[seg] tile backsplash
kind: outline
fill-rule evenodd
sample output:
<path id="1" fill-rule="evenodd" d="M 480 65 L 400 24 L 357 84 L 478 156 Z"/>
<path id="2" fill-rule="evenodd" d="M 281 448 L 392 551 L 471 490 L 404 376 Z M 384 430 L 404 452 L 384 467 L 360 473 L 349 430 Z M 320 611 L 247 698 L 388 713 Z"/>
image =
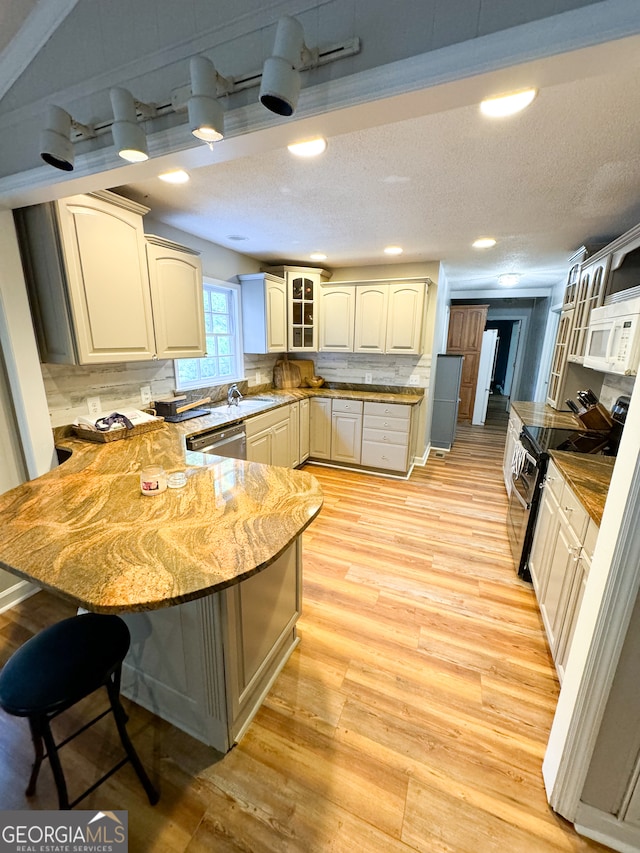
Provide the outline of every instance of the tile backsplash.
<path id="1" fill-rule="evenodd" d="M 152 399 L 164 399 L 173 395 L 175 390 L 174 364 L 172 360 L 152 361 L 83 366 L 41 364 L 52 427 L 57 427 L 72 423 L 79 416 L 88 416 L 87 397 L 99 397 L 102 411 L 116 411 L 122 408 L 143 408 L 140 392 L 142 386 L 150 386 Z M 299 357 L 314 360 L 316 373 L 323 376 L 327 382 L 364 385 L 370 373 L 372 385 L 397 386 L 404 387 L 413 384 L 422 389 L 428 388 L 431 356 L 402 356 L 338 353 L 301 353 Z M 246 384 L 244 390 L 265 390 L 272 386 L 274 366 L 280 355 L 264 355 L 244 354 L 244 365 Z M 214 399 L 222 399 L 226 393 L 226 385 L 187 392 L 190 396 L 209 395 Z"/>

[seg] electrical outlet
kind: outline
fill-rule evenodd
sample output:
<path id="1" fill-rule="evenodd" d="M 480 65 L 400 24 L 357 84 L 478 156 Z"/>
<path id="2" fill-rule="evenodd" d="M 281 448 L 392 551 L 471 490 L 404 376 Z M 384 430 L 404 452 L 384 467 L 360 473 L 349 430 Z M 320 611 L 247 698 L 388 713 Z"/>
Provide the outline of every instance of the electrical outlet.
<path id="1" fill-rule="evenodd" d="M 364 380 L 365 384 L 372 384 L 372 373 L 368 372 L 366 372 Z"/>
<path id="2" fill-rule="evenodd" d="M 417 375 L 411 375 L 409 378 L 409 385 L 411 386 L 415 386 L 419 385 L 419 376 Z"/>
<path id="3" fill-rule="evenodd" d="M 97 418 L 101 413 L 102 409 L 101 405 L 101 401 L 99 397 L 89 397 L 86 402 L 87 402 L 88 411 L 90 416 Z"/>
<path id="4" fill-rule="evenodd" d="M 140 396 L 142 404 L 149 404 L 152 399 L 151 385 L 144 385 L 146 386 L 141 386 L 140 391 Z"/>

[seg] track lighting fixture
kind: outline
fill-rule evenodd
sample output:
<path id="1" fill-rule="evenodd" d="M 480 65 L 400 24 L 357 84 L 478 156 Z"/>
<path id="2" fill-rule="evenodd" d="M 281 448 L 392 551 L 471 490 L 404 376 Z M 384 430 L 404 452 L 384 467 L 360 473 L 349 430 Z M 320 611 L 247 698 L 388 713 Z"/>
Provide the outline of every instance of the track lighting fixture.
<path id="1" fill-rule="evenodd" d="M 130 162 L 140 162 L 148 159 L 148 153 L 145 133 L 138 123 L 136 107 L 141 106 L 150 107 L 136 102 L 130 92 L 124 88 L 116 87 L 110 90 L 110 97 L 114 118 L 111 128 L 114 143 L 119 156 Z"/>
<path id="2" fill-rule="evenodd" d="M 87 138 L 95 135 L 90 127 L 80 124 L 74 120 L 68 112 L 57 106 L 51 105 L 48 109 L 46 126 L 41 134 L 41 158 L 48 164 L 64 171 L 72 171 L 74 167 L 74 152 L 70 136 L 72 128 L 83 137 Z"/>
<path id="3" fill-rule="evenodd" d="M 287 15 L 278 21 L 273 53 L 264 63 L 259 97 L 262 104 L 271 111 L 282 116 L 291 116 L 296 109 L 301 85 L 298 67 L 304 64 L 311 64 L 318 61 L 318 51 L 309 51 L 304 42 L 304 32 L 301 24 L 294 18 Z"/>
<path id="4" fill-rule="evenodd" d="M 360 38 L 354 37 L 342 42 L 311 49 L 305 45 L 303 27 L 296 18 L 285 16 L 278 21 L 273 53 L 265 62 L 262 72 L 254 69 L 242 75 L 227 79 L 219 74 L 210 60 L 202 56 L 193 57 L 190 62 L 190 84 L 176 87 L 159 104 L 146 104 L 137 100 L 126 88 L 116 87 L 109 89 L 113 118 L 97 121 L 89 127 L 78 124 L 63 108 L 50 106 L 41 141 L 41 156 L 45 162 L 61 170 L 70 171 L 74 168 L 73 144 L 79 140 L 111 133 L 118 155 L 129 162 L 140 162 L 148 159 L 147 140 L 141 123 L 163 117 L 163 130 L 172 130 L 182 123 L 180 119 L 170 118 L 170 114 L 188 113 L 189 128 L 193 136 L 211 145 L 224 137 L 224 112 L 217 95 L 230 95 L 260 85 L 260 100 L 270 111 L 283 116 L 291 116 L 296 109 L 300 88 L 300 71 L 318 67 L 360 53 Z M 163 153 L 168 153 L 166 132 L 158 144 Z M 94 146 L 83 146 L 87 150 L 105 146 L 99 142 Z"/>
<path id="5" fill-rule="evenodd" d="M 224 115 L 222 107 L 217 98 L 217 84 L 219 79 L 224 85 L 229 86 L 229 81 L 219 75 L 211 61 L 201 55 L 191 58 L 190 65 L 191 87 L 191 96 L 187 104 L 190 129 L 193 136 L 206 142 L 211 143 L 221 140 L 224 135 Z"/>

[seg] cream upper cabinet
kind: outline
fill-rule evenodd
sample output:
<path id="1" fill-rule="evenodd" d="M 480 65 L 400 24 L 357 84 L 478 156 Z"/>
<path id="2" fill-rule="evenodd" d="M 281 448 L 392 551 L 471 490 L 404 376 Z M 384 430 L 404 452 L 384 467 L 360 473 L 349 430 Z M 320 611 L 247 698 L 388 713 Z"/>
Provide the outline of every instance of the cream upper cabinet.
<path id="1" fill-rule="evenodd" d="M 334 287 L 328 284 L 320 287 L 320 330 L 319 351 L 354 351 L 354 321 L 356 297 L 356 290 L 353 286 L 341 287 Z"/>
<path id="2" fill-rule="evenodd" d="M 202 266 L 198 253 L 174 243 L 154 236 L 147 236 L 146 248 L 152 304 L 156 352 L 157 358 L 179 358 L 200 357 L 206 355 L 206 343 L 203 298 Z"/>
<path id="3" fill-rule="evenodd" d="M 387 319 L 385 352 L 390 353 L 420 354 L 422 350 L 421 340 L 422 334 L 422 319 L 424 303 L 425 285 L 421 283 L 395 283 L 390 285 Z"/>
<path id="4" fill-rule="evenodd" d="M 197 277 L 191 252 L 187 264 L 161 258 L 160 265 L 153 269 L 154 283 L 151 287 L 142 217 L 149 209 L 107 191 L 63 199 L 14 211 L 41 358 L 43 362 L 74 364 L 83 364 L 149 360 L 160 355 L 165 358 L 204 354 L 204 327 L 201 281 L 200 298 L 196 299 Z"/>
<path id="5" fill-rule="evenodd" d="M 385 284 L 356 285 L 356 313 L 354 351 L 358 352 L 385 353 L 387 317 L 387 309 L 389 293 L 389 286 Z"/>
<path id="6" fill-rule="evenodd" d="M 268 273 L 238 275 L 241 287 L 243 335 L 244 352 L 262 354 L 287 351 L 288 341 L 287 314 L 287 292 L 285 279 Z"/>

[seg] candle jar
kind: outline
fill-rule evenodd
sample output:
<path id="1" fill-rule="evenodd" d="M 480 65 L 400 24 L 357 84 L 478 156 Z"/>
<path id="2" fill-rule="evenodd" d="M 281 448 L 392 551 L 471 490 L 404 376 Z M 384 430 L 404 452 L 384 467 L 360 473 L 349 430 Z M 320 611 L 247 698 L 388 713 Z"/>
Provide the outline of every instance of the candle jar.
<path id="1" fill-rule="evenodd" d="M 140 487 L 143 495 L 156 495 L 165 491 L 167 487 L 167 482 L 165 470 L 160 466 L 154 465 L 148 466 L 142 469 L 140 475 Z"/>

